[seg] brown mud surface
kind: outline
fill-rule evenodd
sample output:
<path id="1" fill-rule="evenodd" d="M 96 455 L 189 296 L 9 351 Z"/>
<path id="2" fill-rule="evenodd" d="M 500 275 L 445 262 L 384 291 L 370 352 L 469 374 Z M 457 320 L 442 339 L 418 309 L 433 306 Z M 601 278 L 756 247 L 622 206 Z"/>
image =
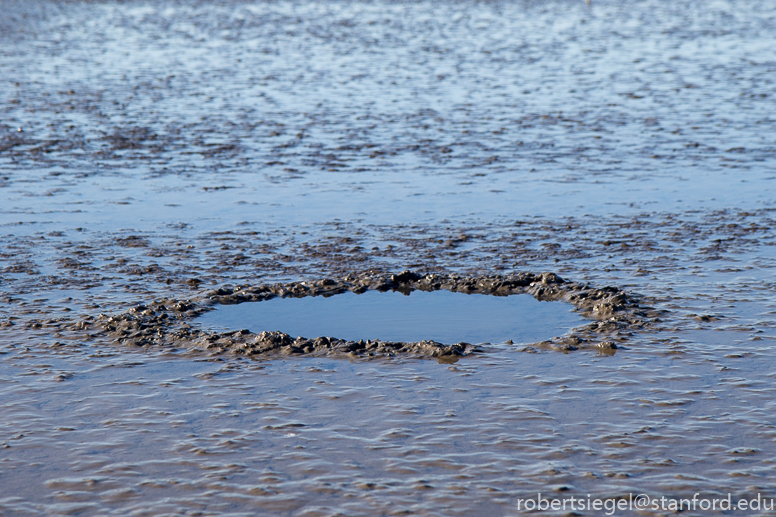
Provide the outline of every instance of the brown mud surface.
<path id="1" fill-rule="evenodd" d="M 291 336 L 280 331 L 264 331 L 258 334 L 246 330 L 218 333 L 192 329 L 189 324 L 193 318 L 208 310 L 212 304 L 232 304 L 264 301 L 276 297 L 331 296 L 349 291 L 359 293 L 369 290 L 410 292 L 415 290 L 430 291 L 442 290 L 503 296 L 527 293 L 542 301 L 566 301 L 580 309 L 584 315 L 600 320 L 573 330 L 569 335 L 537 343 L 538 347 L 569 351 L 584 347 L 596 347 L 600 350 L 615 350 L 634 330 L 646 327 L 657 318 L 628 295 L 613 287 L 602 289 L 565 281 L 553 273 L 473 277 L 453 275 L 421 274 L 406 271 L 395 275 L 351 274 L 340 280 L 326 279 L 315 282 L 300 282 L 250 287 L 222 288 L 205 293 L 207 304 L 199 300 L 167 300 L 134 307 L 126 313 L 109 317 L 101 316 L 95 321 L 84 320 L 69 327 L 59 326 L 58 330 L 81 330 L 87 333 L 97 328 L 102 330 L 105 338 L 113 338 L 116 344 L 142 346 L 168 346 L 209 349 L 218 354 L 225 351 L 252 356 L 277 352 L 283 354 L 305 354 L 354 357 L 394 356 L 402 353 L 411 356 L 436 358 L 441 362 L 448 362 L 482 349 L 474 344 L 462 342 L 449 345 L 432 341 L 410 343 L 373 340 L 349 341 L 330 336 L 322 336 L 312 339 Z"/>
<path id="2" fill-rule="evenodd" d="M 0 515 L 466 515 L 516 515 L 519 498 L 586 496 L 615 500 L 648 497 L 775 497 L 776 255 L 776 152 L 772 56 L 776 17 L 767 1 L 610 1 L 374 2 L 102 1 L 0 0 Z M 552 341 L 525 348 L 498 342 L 479 347 L 305 340 L 279 334 L 228 334 L 197 327 L 192 317 L 217 304 L 345 290 L 438 289 L 523 293 L 572 304 L 592 322 Z"/>

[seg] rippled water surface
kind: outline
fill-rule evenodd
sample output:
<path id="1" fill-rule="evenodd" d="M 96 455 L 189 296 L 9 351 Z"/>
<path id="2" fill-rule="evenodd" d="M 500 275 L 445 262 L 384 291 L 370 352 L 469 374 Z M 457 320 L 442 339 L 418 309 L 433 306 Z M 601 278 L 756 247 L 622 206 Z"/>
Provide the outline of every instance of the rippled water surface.
<path id="1" fill-rule="evenodd" d="M 260 2 L 0 0 L 0 515 L 518 515 L 516 500 L 541 493 L 553 497 L 693 496 L 774 497 L 774 377 L 776 113 L 774 102 L 776 9 L 767 1 L 574 1 Z M 537 352 L 538 348 L 497 344 L 453 364 L 399 357 L 378 360 L 272 357 L 255 360 L 179 349 L 130 348 L 68 328 L 74 322 L 162 298 L 194 298 L 216 287 L 319 279 L 361 271 L 404 271 L 470 274 L 553 271 L 570 280 L 626 289 L 661 314 L 650 328 L 608 335 L 618 348 L 604 351 Z"/>

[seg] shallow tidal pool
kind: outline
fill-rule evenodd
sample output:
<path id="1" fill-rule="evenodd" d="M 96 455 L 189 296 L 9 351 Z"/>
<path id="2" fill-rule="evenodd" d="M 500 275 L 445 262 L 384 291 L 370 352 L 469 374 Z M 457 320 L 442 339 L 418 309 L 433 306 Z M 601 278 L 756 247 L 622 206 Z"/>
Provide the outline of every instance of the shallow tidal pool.
<path id="1" fill-rule="evenodd" d="M 423 340 L 432 340 L 447 344 L 466 343 L 533 343 L 564 334 L 573 327 L 588 322 L 572 311 L 572 306 L 559 302 L 542 302 L 527 294 L 507 296 L 456 293 L 447 291 L 415 291 L 405 294 L 397 291 L 383 292 L 369 290 L 360 294 L 349 292 L 330 296 L 275 298 L 266 301 L 220 306 L 198 318 L 197 322 L 205 328 L 219 330 L 281 331 L 290 335 L 310 338 L 325 336 L 348 340 L 377 339 L 384 341 L 416 342 Z"/>

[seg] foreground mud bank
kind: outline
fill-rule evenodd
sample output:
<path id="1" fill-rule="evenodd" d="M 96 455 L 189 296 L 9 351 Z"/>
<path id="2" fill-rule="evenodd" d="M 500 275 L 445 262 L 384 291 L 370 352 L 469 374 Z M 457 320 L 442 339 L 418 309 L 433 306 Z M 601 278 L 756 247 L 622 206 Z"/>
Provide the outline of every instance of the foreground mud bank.
<path id="1" fill-rule="evenodd" d="M 276 297 L 331 296 L 349 291 L 359 293 L 369 290 L 410 292 L 416 290 L 427 291 L 444 290 L 500 296 L 529 294 L 542 301 L 560 301 L 572 304 L 586 317 L 595 320 L 564 335 L 525 347 L 526 352 L 541 349 L 569 351 L 585 348 L 594 348 L 610 353 L 627 342 L 634 331 L 653 326 L 658 320 L 656 311 L 642 305 L 638 297 L 614 287 L 595 288 L 589 285 L 565 280 L 554 273 L 472 276 L 404 271 L 398 274 L 379 274 L 368 272 L 347 275 L 343 278 L 269 285 L 226 287 L 206 292 L 203 296 L 190 300 L 168 299 L 134 307 L 122 314 L 85 319 L 68 328 L 72 331 L 85 331 L 91 338 L 106 336 L 118 345 L 145 347 L 170 347 L 208 350 L 215 354 L 228 353 L 249 356 L 261 356 L 273 354 L 360 357 L 374 357 L 403 355 L 438 359 L 443 362 L 486 350 L 484 346 L 463 342 L 447 345 L 433 341 L 401 342 L 374 340 L 349 341 L 332 336 L 296 337 L 277 331 L 252 332 L 246 329 L 219 333 L 192 327 L 192 320 L 217 305 L 264 301 Z"/>

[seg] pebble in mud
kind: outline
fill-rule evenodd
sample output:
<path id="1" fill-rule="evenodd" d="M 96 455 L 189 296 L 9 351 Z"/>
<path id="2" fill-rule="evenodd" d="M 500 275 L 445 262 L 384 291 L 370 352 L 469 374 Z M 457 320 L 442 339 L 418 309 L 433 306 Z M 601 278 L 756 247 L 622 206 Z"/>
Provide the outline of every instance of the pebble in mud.
<path id="1" fill-rule="evenodd" d="M 462 342 L 448 345 L 433 341 L 403 342 L 372 340 L 355 341 L 323 336 L 312 338 L 294 337 L 279 331 L 263 331 L 256 333 L 245 330 L 216 333 L 192 328 L 188 322 L 219 304 L 232 304 L 261 301 L 276 297 L 328 296 L 349 291 L 360 293 L 367 290 L 411 292 L 415 290 L 428 291 L 442 290 L 503 296 L 526 293 L 545 301 L 564 301 L 572 304 L 585 316 L 595 320 L 560 337 L 534 344 L 534 348 L 568 351 L 591 347 L 611 354 L 626 341 L 633 331 L 653 325 L 657 315 L 655 311 L 640 304 L 638 297 L 614 287 L 597 288 L 563 279 L 554 273 L 474 276 L 461 276 L 453 274 L 416 273 L 408 270 L 398 274 L 381 274 L 369 272 L 348 275 L 340 279 L 329 278 L 313 282 L 306 281 L 269 285 L 224 287 L 209 291 L 196 300 L 167 299 L 133 307 L 123 314 L 82 320 L 69 326 L 70 331 L 87 331 L 93 337 L 103 334 L 122 345 L 174 347 L 250 356 L 262 356 L 267 354 L 357 357 L 380 357 L 402 355 L 437 359 L 441 362 L 452 361 L 459 357 L 484 351 L 484 347 Z"/>

